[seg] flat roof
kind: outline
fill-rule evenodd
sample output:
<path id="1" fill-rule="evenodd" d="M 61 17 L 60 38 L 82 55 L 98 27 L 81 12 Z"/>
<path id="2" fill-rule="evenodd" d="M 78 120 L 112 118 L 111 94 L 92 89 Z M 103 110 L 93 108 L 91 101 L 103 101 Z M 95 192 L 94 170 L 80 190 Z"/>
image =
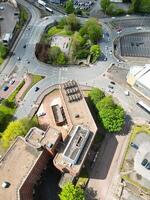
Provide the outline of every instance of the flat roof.
<path id="1" fill-rule="evenodd" d="M 146 73 L 141 76 L 137 81 L 145 87 L 149 89 L 150 91 L 150 68 Z"/>
<path id="2" fill-rule="evenodd" d="M 82 126 L 77 126 L 75 130 L 73 132 L 71 136 L 71 138 L 68 143 L 65 149 L 63 154 L 63 158 L 67 161 L 72 164 L 76 164 L 81 153 L 89 136 L 89 129 L 86 128 Z"/>
<path id="3" fill-rule="evenodd" d="M 30 171 L 38 158 L 42 152 L 38 151 L 34 148 L 26 144 L 26 143 L 22 137 L 18 137 L 1 160 L 0 163 L 0 195 L 1 199 L 11 200 L 13 197 L 13 199 L 17 199 L 17 192 L 19 188 Z M 10 184 L 11 185 L 7 188 L 4 188 L 1 186 L 4 181 L 8 181 Z"/>
<path id="4" fill-rule="evenodd" d="M 64 147 L 58 153 L 55 157 L 54 159 L 54 163 L 57 167 L 64 168 L 64 167 L 68 168 L 74 172 L 74 174 L 78 174 L 81 168 L 83 163 L 92 143 L 94 138 L 97 131 L 97 127 L 89 109 L 84 97 L 77 83 L 76 84 L 75 88 L 78 88 L 78 93 L 77 90 L 75 91 L 72 90 L 68 92 L 71 94 L 67 94 L 67 90 L 73 88 L 74 88 L 70 82 L 72 81 L 68 81 L 69 84 L 61 84 L 60 87 L 60 94 L 62 102 L 62 105 L 64 109 L 65 114 L 67 113 L 68 117 L 69 115 L 70 120 L 73 125 L 72 129 L 77 126 L 83 126 L 89 129 L 89 136 L 87 140 L 83 146 L 84 146 L 83 150 L 80 153 L 79 158 L 77 163 L 75 164 L 70 163 L 64 159 L 64 152 L 66 147 L 68 143 L 64 143 Z M 74 98 L 74 100 L 70 102 L 69 96 L 76 94 L 77 91 L 77 94 L 80 94 L 81 98 L 80 99 L 76 98 Z M 68 135 L 69 141 L 71 138 L 71 133 L 69 130 Z M 70 142 L 70 144 L 75 144 L 74 142 Z M 73 81 L 74 85 L 75 84 L 74 82 L 76 81 Z M 69 89 L 68 87 L 70 84 Z"/>
<path id="5" fill-rule="evenodd" d="M 25 140 L 35 148 L 39 148 L 39 147 L 47 145 L 49 146 L 50 144 L 54 145 L 60 135 L 60 132 L 57 130 L 51 127 L 50 127 L 45 131 L 42 130 L 35 127 L 31 128 L 27 135 L 26 134 Z"/>
<path id="6" fill-rule="evenodd" d="M 62 99 L 63 104 L 65 104 L 65 106 L 63 106 L 67 108 L 68 109 L 63 111 L 70 113 L 69 114 L 69 116 L 73 125 L 81 125 L 81 124 L 89 128 L 92 132 L 96 132 L 97 128 L 94 120 L 88 107 L 84 97 L 78 85 L 77 84 L 79 91 L 77 94 L 79 94 L 83 97 L 79 99 L 71 102 L 69 102 L 69 99 L 66 91 L 64 87 L 66 83 L 65 84 L 61 84 L 60 88 Z"/>

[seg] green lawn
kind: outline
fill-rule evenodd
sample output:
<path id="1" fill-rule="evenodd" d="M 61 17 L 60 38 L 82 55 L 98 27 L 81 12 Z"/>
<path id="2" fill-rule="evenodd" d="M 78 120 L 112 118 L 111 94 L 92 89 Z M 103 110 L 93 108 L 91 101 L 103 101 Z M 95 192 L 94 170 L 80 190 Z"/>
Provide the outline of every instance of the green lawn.
<path id="1" fill-rule="evenodd" d="M 55 26 L 51 28 L 49 28 L 49 30 L 47 32 L 48 36 L 51 37 L 58 34 L 64 36 L 68 36 L 72 35 L 72 32 L 71 31 L 67 31 L 67 30 L 63 28 L 64 29 L 58 28 Z"/>

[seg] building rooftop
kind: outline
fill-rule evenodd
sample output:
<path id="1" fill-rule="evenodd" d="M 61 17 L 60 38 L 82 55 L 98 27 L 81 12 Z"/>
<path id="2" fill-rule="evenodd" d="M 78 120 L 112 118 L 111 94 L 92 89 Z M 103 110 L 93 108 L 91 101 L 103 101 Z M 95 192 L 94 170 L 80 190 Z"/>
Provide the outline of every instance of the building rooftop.
<path id="1" fill-rule="evenodd" d="M 59 168 L 66 168 L 70 171 L 72 171 L 72 174 L 76 175 L 79 173 L 83 163 L 97 131 L 97 128 L 94 120 L 89 109 L 81 91 L 78 85 L 75 81 L 70 81 L 68 82 L 60 85 L 60 92 L 62 103 L 64 110 L 65 114 L 66 112 L 70 118 L 70 120 L 73 125 L 72 130 L 68 132 L 68 138 L 64 141 L 64 145 L 55 157 L 54 160 L 54 164 Z M 77 147 L 77 145 L 80 145 L 80 148 Z"/>
<path id="2" fill-rule="evenodd" d="M 71 133 L 70 132 L 71 137 L 64 151 L 63 156 L 64 160 L 68 162 L 68 163 L 75 164 L 76 164 L 81 153 L 89 136 L 89 129 L 86 128 L 82 126 L 77 126 L 75 130 Z"/>
<path id="3" fill-rule="evenodd" d="M 7 152 L 1 160 L 0 163 L 0 198 L 3 199 L 9 200 L 13 199 L 17 199 L 18 190 L 20 186 L 23 182 L 26 176 L 27 178 L 28 174 L 36 161 L 38 158 L 39 155 L 40 157 L 41 152 L 34 148 L 26 144 L 26 143 L 22 137 L 18 137 L 13 144 L 8 150 Z M 8 188 L 4 188 L 1 186 L 4 181 L 6 181 L 10 183 L 10 185 Z"/>
<path id="4" fill-rule="evenodd" d="M 27 142 L 35 148 L 40 148 L 41 146 L 45 146 L 45 145 L 50 147 L 50 145 L 54 145 L 60 135 L 60 132 L 55 129 L 51 127 L 48 128 L 47 131 L 42 131 L 42 130 L 35 127 L 31 129 L 30 130 L 26 136 L 25 138 L 26 142 Z"/>

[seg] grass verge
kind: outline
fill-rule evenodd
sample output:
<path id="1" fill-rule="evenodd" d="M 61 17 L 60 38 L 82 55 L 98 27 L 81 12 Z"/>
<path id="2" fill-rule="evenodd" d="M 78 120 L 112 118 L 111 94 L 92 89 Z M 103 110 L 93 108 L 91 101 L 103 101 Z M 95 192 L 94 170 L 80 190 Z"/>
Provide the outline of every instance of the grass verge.
<path id="1" fill-rule="evenodd" d="M 23 99 L 30 89 L 37 83 L 44 78 L 43 76 L 30 74 L 32 81 L 32 83 L 30 85 L 23 94 L 21 98 L 22 99 Z"/>

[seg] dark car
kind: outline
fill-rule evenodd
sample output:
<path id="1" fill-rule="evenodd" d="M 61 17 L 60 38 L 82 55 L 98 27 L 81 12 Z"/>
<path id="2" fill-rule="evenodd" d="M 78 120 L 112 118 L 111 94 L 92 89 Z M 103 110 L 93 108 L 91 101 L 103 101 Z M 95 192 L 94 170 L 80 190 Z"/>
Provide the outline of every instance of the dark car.
<path id="1" fill-rule="evenodd" d="M 113 89 L 113 86 L 112 85 L 108 85 L 109 88 Z"/>
<path id="2" fill-rule="evenodd" d="M 36 92 L 41 88 L 37 87 L 35 88 L 35 92 Z"/>
<path id="3" fill-rule="evenodd" d="M 22 47 L 25 48 L 26 48 L 26 44 Z"/>
<path id="4" fill-rule="evenodd" d="M 7 91 L 9 88 L 6 84 L 3 88 L 3 91 Z"/>
<path id="5" fill-rule="evenodd" d="M 150 162 L 148 162 L 145 166 L 146 169 L 150 170 Z"/>
<path id="6" fill-rule="evenodd" d="M 143 166 L 145 166 L 148 162 L 148 160 L 146 159 L 144 159 L 141 164 Z"/>
<path id="7" fill-rule="evenodd" d="M 136 149 L 140 148 L 138 146 L 138 145 L 132 142 L 131 143 L 130 145 L 132 145 L 130 146 Z"/>
<path id="8" fill-rule="evenodd" d="M 109 82 L 114 85 L 115 85 L 115 82 L 113 81 Z"/>

